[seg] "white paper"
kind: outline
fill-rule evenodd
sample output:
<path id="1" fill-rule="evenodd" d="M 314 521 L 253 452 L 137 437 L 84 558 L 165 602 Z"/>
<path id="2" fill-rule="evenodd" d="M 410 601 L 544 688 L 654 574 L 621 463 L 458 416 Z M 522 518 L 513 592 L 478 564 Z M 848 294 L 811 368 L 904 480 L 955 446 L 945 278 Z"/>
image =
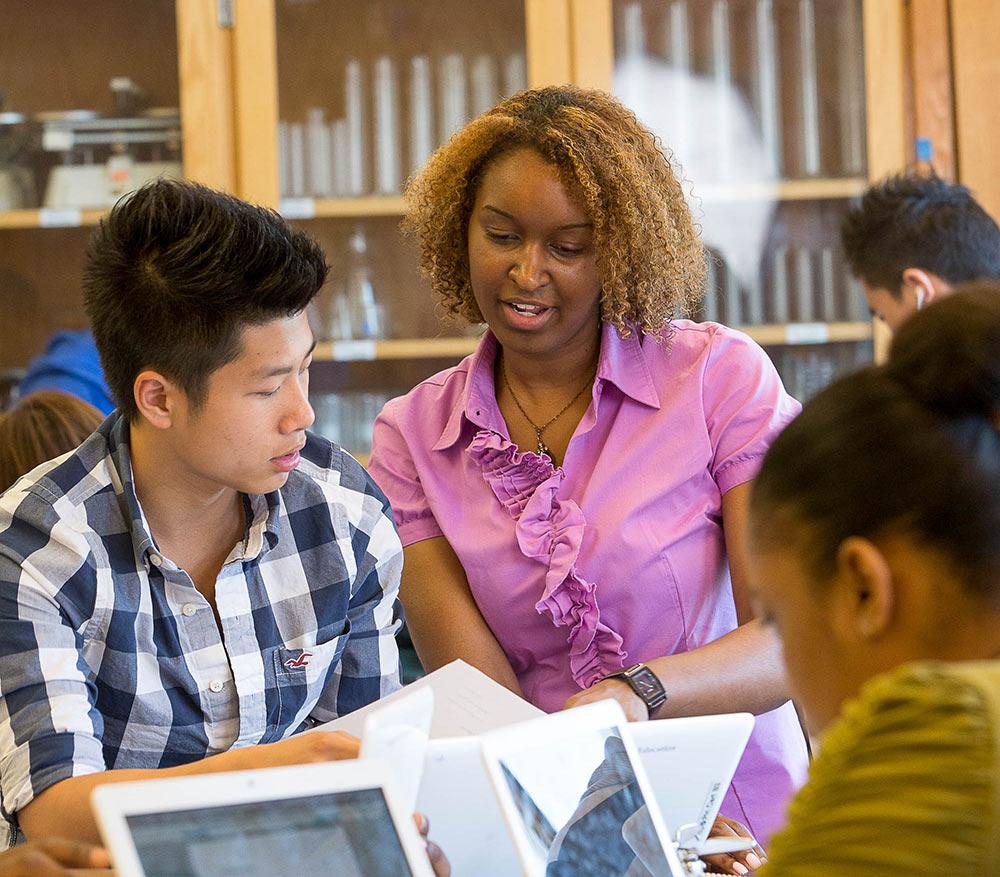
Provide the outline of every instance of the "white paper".
<path id="1" fill-rule="evenodd" d="M 434 696 L 432 687 L 425 686 L 415 691 L 408 691 L 407 696 L 394 700 L 368 715 L 362 732 L 360 758 L 381 758 L 390 765 L 401 805 L 409 812 L 414 812 L 423 769 L 434 705 Z"/>
<path id="2" fill-rule="evenodd" d="M 697 846 L 705 840 L 728 788 L 754 725 L 754 718 L 748 714 L 727 715 L 666 719 L 629 725 L 629 730 L 649 779 L 666 827 L 672 839 L 682 825 L 698 824 L 698 830 L 692 839 Z"/>
<path id="3" fill-rule="evenodd" d="M 543 712 L 463 661 L 457 660 L 409 685 L 397 692 L 347 715 L 313 729 L 327 731 L 344 731 L 360 737 L 368 714 L 422 686 L 430 686 L 434 693 L 434 710 L 430 734 L 431 739 L 450 737 L 474 736 L 501 727 L 541 716 Z"/>
<path id="4" fill-rule="evenodd" d="M 417 810 L 428 818 L 430 827 L 429 836 L 448 855 L 453 877 L 505 877 L 520 873 L 520 865 L 491 783 L 484 767 L 479 739 L 475 737 L 433 739 L 428 745 L 422 780 L 417 800 Z"/>

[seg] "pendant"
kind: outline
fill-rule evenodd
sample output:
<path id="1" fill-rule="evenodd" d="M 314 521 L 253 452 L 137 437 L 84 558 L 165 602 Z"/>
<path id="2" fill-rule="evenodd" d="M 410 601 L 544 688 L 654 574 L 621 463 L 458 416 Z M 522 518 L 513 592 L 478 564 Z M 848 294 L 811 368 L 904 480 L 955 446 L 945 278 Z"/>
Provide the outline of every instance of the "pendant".
<path id="1" fill-rule="evenodd" d="M 542 440 L 541 431 L 536 429 L 537 447 L 537 452 L 540 456 L 549 455 L 549 450 Z"/>

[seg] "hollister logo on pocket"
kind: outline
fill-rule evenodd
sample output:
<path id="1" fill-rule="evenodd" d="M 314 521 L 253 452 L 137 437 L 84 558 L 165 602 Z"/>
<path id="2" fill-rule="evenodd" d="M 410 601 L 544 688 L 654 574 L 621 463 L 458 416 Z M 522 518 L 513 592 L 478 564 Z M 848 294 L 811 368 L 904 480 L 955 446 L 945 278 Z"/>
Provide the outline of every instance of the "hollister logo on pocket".
<path id="1" fill-rule="evenodd" d="M 287 660 L 283 665 L 292 669 L 299 669 L 307 667 L 313 654 L 307 651 L 303 651 L 298 657 Z"/>

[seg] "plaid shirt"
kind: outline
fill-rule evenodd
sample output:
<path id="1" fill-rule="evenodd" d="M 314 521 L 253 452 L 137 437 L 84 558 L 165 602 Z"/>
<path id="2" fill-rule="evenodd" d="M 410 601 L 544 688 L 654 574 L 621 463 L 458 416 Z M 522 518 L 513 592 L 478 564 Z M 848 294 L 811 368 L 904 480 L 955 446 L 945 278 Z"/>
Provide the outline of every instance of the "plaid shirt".
<path id="1" fill-rule="evenodd" d="M 9 819 L 47 787 L 69 777 L 120 768 L 157 768 L 187 763 L 232 748 L 274 741 L 367 704 L 399 688 L 399 661 L 394 636 L 402 623 L 397 594 L 403 555 L 387 500 L 363 468 L 340 448 L 309 434 L 300 465 L 278 492 L 244 497 L 247 525 L 244 541 L 233 549 L 216 580 L 216 605 L 222 628 L 187 573 L 159 553 L 134 491 L 126 421 L 114 414 L 75 451 L 36 469 L 0 496 L 0 785 L 4 815 Z"/>

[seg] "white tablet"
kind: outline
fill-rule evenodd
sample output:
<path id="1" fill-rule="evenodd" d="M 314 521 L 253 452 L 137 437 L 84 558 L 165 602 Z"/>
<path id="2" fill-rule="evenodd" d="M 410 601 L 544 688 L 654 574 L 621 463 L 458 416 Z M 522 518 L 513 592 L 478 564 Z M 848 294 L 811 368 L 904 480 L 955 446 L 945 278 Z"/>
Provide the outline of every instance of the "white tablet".
<path id="1" fill-rule="evenodd" d="M 683 834 L 683 845 L 691 849 L 706 850 L 706 840 L 732 779 L 754 726 L 754 716 L 744 713 L 667 719 L 629 724 L 628 728 L 648 776 L 668 832 L 675 840 L 679 828 L 690 826 Z"/>
<path id="2" fill-rule="evenodd" d="M 627 735 L 625 718 L 618 704 L 608 699 L 493 732 L 483 737 L 483 758 L 515 844 L 524 877 L 616 877 L 643 872 L 638 865 L 656 877 L 681 877 L 684 873 L 658 811 L 655 798 L 632 740 Z"/>
<path id="3" fill-rule="evenodd" d="M 386 763 L 374 760 L 354 760 L 309 765 L 103 785 L 94 790 L 91 803 L 104 841 L 119 877 L 273 877 L 277 875 L 335 874 L 339 877 L 434 877 L 412 815 L 399 809 Z"/>

